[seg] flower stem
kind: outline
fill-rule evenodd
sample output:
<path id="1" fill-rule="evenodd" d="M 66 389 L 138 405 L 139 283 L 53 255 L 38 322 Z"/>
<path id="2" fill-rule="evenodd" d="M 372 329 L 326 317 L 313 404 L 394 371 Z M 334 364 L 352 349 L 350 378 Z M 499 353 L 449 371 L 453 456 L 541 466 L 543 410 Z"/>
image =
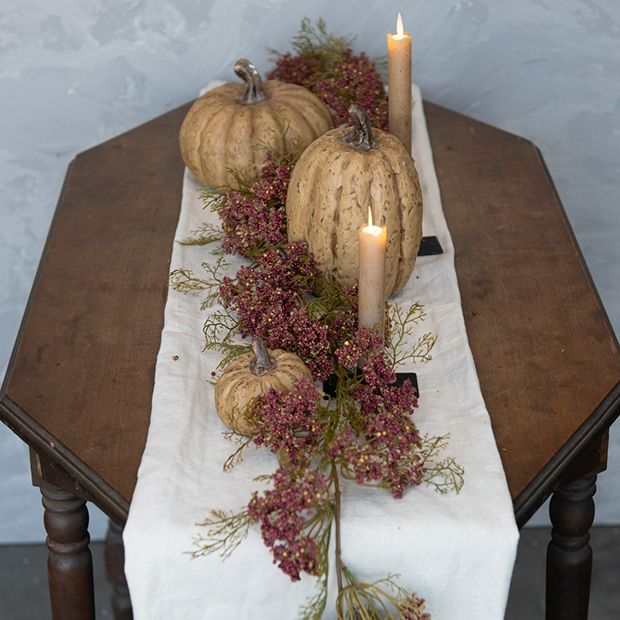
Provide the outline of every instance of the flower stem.
<path id="1" fill-rule="evenodd" d="M 338 475 L 335 463 L 332 460 L 331 469 L 332 479 L 334 483 L 334 490 L 335 512 L 334 518 L 335 524 L 335 550 L 336 570 L 338 591 L 339 595 L 343 589 L 343 581 L 342 577 L 343 567 L 341 556 L 341 541 L 340 524 L 341 502 L 341 494 Z"/>

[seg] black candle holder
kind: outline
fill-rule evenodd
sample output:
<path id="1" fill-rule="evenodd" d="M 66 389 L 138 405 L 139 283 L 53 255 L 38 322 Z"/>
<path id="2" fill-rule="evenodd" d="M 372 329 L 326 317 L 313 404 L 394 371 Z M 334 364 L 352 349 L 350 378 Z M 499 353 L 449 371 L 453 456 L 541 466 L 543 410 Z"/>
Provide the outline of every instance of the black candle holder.
<path id="1" fill-rule="evenodd" d="M 413 372 L 396 372 L 396 380 L 393 385 L 400 387 L 407 380 L 409 380 L 415 388 L 418 396 L 420 395 L 417 374 Z M 323 384 L 323 392 L 331 397 L 335 397 L 336 395 L 337 376 L 333 373 Z"/>
<path id="2" fill-rule="evenodd" d="M 443 253 L 443 250 L 436 236 L 426 236 L 422 238 L 417 256 L 423 256 L 438 255 Z"/>

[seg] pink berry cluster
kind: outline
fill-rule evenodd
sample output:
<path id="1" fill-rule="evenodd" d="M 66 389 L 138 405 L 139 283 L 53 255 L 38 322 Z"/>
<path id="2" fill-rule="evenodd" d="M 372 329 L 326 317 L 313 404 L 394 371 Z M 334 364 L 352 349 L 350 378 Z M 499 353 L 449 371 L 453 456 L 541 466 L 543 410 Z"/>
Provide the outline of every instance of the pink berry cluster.
<path id="1" fill-rule="evenodd" d="M 329 450 L 330 457 L 338 461 L 360 484 L 373 483 L 389 488 L 395 498 L 400 498 L 408 487 L 421 484 L 424 472 L 424 464 L 418 453 L 421 438 L 411 416 L 418 403 L 416 390 L 408 379 L 400 386 L 394 385 L 396 378 L 392 365 L 383 348 L 381 339 L 375 331 L 367 328 L 360 328 L 355 336 L 345 342 L 335 353 L 340 365 L 352 372 L 359 370 L 362 379 L 353 389 L 353 394 L 363 421 L 363 427 L 356 432 L 350 427 L 338 433 Z"/>
<path id="2" fill-rule="evenodd" d="M 325 381 L 334 368 L 330 353 L 329 326 L 311 318 L 303 301 L 305 296 L 309 294 L 319 274 L 316 263 L 307 250 L 306 243 L 295 242 L 276 250 L 269 250 L 263 253 L 252 266 L 240 268 L 234 280 L 226 276 L 220 288 L 220 294 L 225 307 L 237 314 L 241 336 L 262 337 L 268 348 L 281 349 L 296 353 L 307 365 L 316 380 Z"/>
<path id="3" fill-rule="evenodd" d="M 387 131 L 388 115 L 387 97 L 383 84 L 374 64 L 365 53 L 355 54 L 351 48 L 343 49 L 340 59 L 331 66 L 326 67 L 319 57 L 310 53 L 302 53 L 295 55 L 288 53 L 283 54 L 278 57 L 275 68 L 268 74 L 269 79 L 276 79 L 301 85 L 309 89 L 322 99 L 330 109 L 336 127 L 349 121 L 348 109 L 351 104 L 357 104 L 365 109 L 373 125 Z"/>
<path id="4" fill-rule="evenodd" d="M 254 401 L 251 417 L 256 429 L 253 440 L 256 445 L 264 445 L 292 465 L 303 465 L 318 449 L 327 423 L 318 416 L 319 410 L 317 405 L 321 395 L 315 384 L 305 378 L 297 381 L 292 392 L 283 392 L 272 388 L 265 394 Z"/>
<path id="5" fill-rule="evenodd" d="M 329 483 L 327 478 L 314 469 L 305 469 L 301 473 L 291 468 L 279 468 L 272 477 L 273 488 L 264 492 L 262 496 L 255 492 L 248 505 L 248 516 L 252 522 L 259 523 L 263 540 L 266 546 L 271 549 L 274 561 L 285 574 L 289 575 L 292 581 L 299 581 L 301 571 L 313 575 L 317 575 L 317 565 L 318 545 L 307 529 L 311 521 L 316 515 L 329 510 L 330 502 Z"/>
<path id="6" fill-rule="evenodd" d="M 284 207 L 292 166 L 277 164 L 272 160 L 262 169 L 260 178 L 252 183 L 247 191 L 230 191 L 225 195 L 219 210 L 224 235 L 223 248 L 225 252 L 233 254 L 237 253 L 250 258 L 258 251 L 277 246 L 286 241 L 286 216 Z"/>
<path id="7" fill-rule="evenodd" d="M 291 54 L 290 51 L 279 55 L 276 61 L 276 65 L 267 75 L 268 79 L 275 79 L 303 86 L 309 89 L 317 80 L 317 75 L 324 73 L 324 64 L 321 59 L 317 54 L 305 53 Z"/>

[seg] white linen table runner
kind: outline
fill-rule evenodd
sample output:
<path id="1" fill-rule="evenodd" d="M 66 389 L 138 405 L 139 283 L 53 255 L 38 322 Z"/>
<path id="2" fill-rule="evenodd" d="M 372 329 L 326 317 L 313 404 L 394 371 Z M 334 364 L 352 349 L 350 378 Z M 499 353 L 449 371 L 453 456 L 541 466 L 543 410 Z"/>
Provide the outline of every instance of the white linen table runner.
<path id="1" fill-rule="evenodd" d="M 396 573 L 400 584 L 424 597 L 434 620 L 499 620 L 503 618 L 518 538 L 513 509 L 466 334 L 454 262 L 454 249 L 443 213 L 419 88 L 414 87 L 413 151 L 420 178 L 424 202 L 423 234 L 437 236 L 444 251 L 441 255 L 419 257 L 407 287 L 392 300 L 406 307 L 417 301 L 425 305 L 427 316 L 417 335 L 429 330 L 439 337 L 430 362 L 399 369 L 417 372 L 420 389 L 420 406 L 414 417 L 423 435 L 451 435 L 446 454 L 452 456 L 465 468 L 465 484 L 460 494 L 441 495 L 424 486 L 408 490 L 403 498 L 395 501 L 388 492 L 344 482 L 342 508 L 343 560 L 360 580 L 372 581 Z M 300 606 L 316 592 L 316 580 L 306 575 L 295 584 L 273 564 L 256 526 L 226 562 L 216 555 L 191 560 L 192 539 L 205 528 L 195 526 L 213 509 L 237 510 L 247 505 L 252 491 L 263 487 L 252 479 L 276 469 L 276 458 L 265 449 L 248 448 L 244 462 L 225 474 L 221 466 L 234 447 L 222 434 L 225 429 L 215 411 L 213 388 L 207 381 L 220 360 L 217 353 L 203 353 L 202 327 L 208 311 L 200 311 L 200 299 L 170 290 L 165 308 L 165 321 L 157 363 L 150 426 L 124 536 L 127 575 L 135 620 L 242 620 L 246 619 L 293 620 Z M 186 169 L 176 240 L 185 239 L 208 218 L 215 223 L 218 217 L 202 208 L 199 185 Z M 188 268 L 201 275 L 201 262 L 214 262 L 213 247 L 174 244 L 170 268 Z M 331 569 L 328 606 L 323 618 L 334 618 L 335 574 Z M 237 257 L 229 257 L 231 276 L 245 261 Z"/>

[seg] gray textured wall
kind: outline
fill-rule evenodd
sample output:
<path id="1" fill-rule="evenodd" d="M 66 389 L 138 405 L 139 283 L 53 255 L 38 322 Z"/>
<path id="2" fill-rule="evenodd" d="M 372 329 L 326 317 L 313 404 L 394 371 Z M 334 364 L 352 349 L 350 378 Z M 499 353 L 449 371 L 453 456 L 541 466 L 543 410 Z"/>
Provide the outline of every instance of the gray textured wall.
<path id="1" fill-rule="evenodd" d="M 377 56 L 384 54 L 385 33 L 392 28 L 397 10 L 401 10 L 414 37 L 415 77 L 427 98 L 534 140 L 542 149 L 615 329 L 620 330 L 620 219 L 617 200 L 620 183 L 620 5 L 619 0 L 384 0 L 380 2 L 305 0 L 0 0 L 0 378 L 4 371 L 33 278 L 67 164 L 76 153 L 192 98 L 200 85 L 215 77 L 228 78 L 233 59 L 243 54 L 265 68 L 268 47 L 284 49 L 302 16 L 325 17 L 334 32 L 357 34 L 357 47 Z M 38 493 L 30 488 L 26 449 L 3 426 L 0 431 L 0 542 L 40 540 L 43 536 Z M 620 511 L 620 440 L 613 441 L 611 470 L 602 478 L 598 497 L 599 521 L 617 522 Z M 103 519 L 95 513 L 93 534 L 102 535 Z"/>

